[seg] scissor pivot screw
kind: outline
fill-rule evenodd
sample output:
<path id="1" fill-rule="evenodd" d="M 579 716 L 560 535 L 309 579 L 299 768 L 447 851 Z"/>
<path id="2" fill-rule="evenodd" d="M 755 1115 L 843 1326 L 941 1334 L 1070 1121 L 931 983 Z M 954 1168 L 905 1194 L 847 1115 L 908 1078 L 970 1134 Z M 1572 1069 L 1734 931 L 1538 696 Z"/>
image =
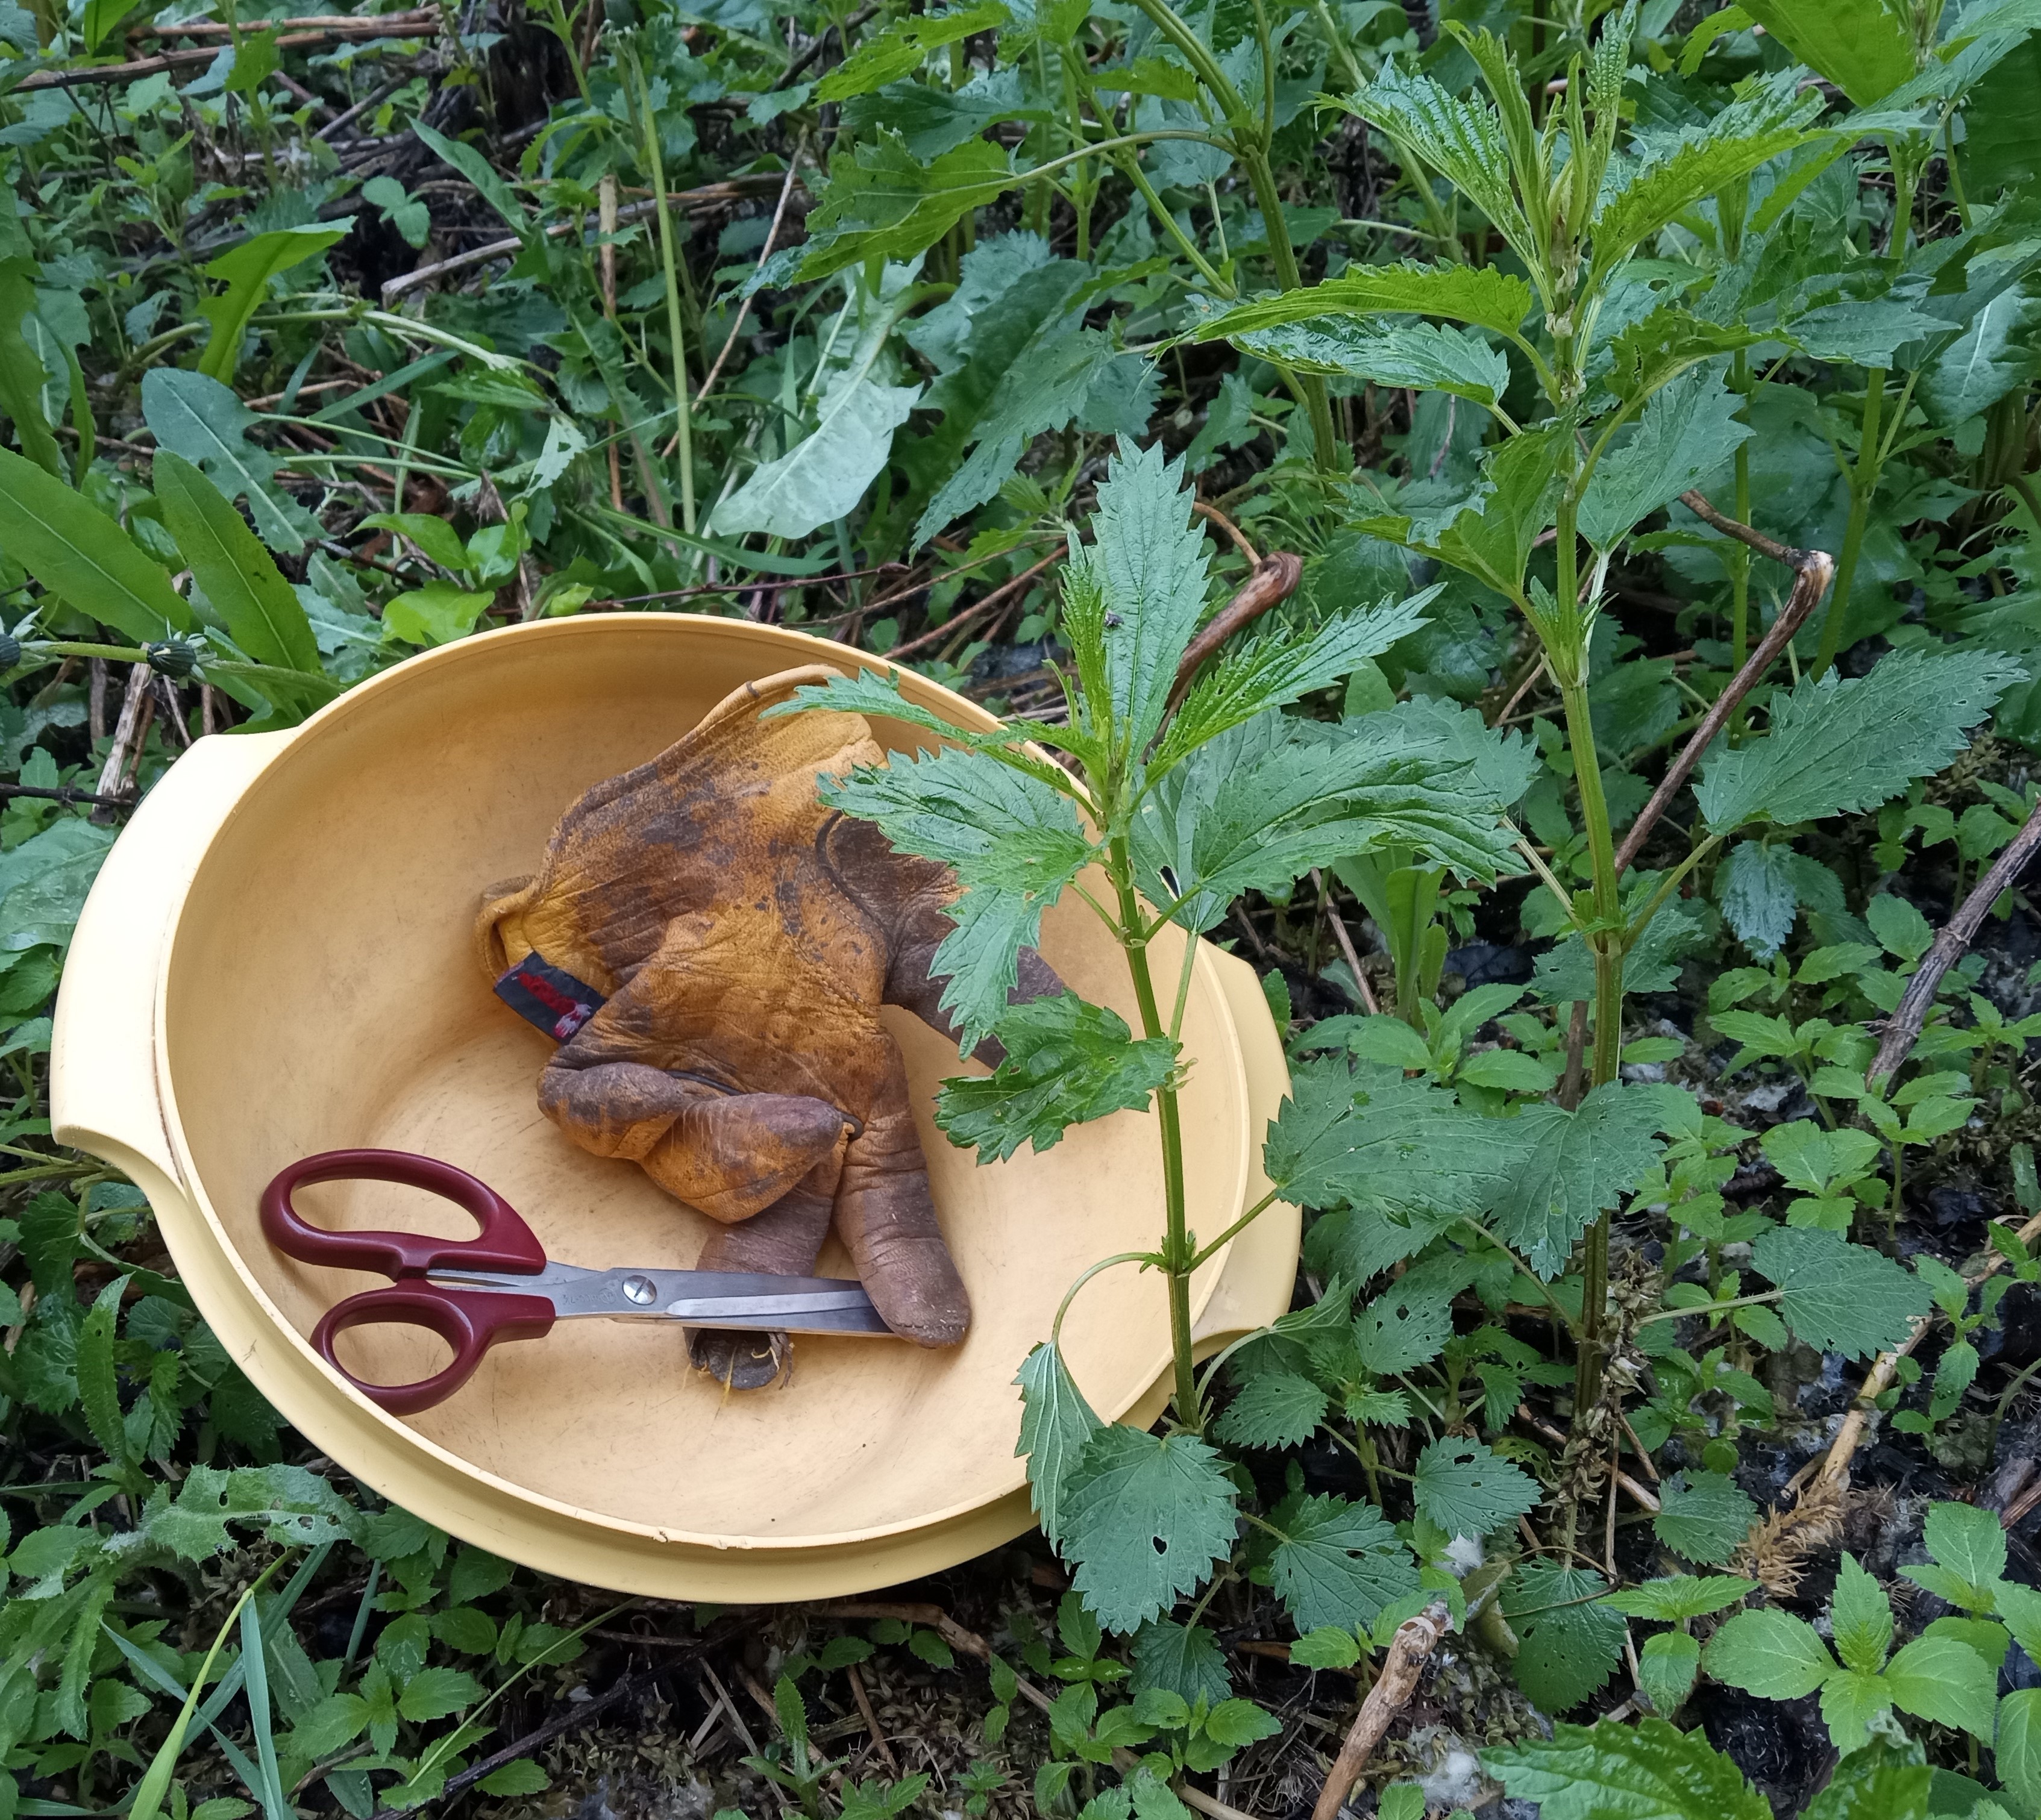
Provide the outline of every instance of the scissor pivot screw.
<path id="1" fill-rule="evenodd" d="M 643 1305 L 649 1304 L 655 1299 L 657 1293 L 656 1286 L 650 1278 L 643 1274 L 634 1274 L 624 1279 L 621 1285 L 622 1292 L 626 1299 L 635 1304 Z"/>

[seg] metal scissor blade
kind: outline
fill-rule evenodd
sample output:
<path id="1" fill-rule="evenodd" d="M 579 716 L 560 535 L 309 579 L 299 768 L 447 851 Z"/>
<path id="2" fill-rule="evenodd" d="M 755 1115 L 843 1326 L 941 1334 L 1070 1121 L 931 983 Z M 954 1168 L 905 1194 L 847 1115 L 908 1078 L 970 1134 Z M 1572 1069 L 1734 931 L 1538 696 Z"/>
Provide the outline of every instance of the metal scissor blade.
<path id="1" fill-rule="evenodd" d="M 552 1300 L 558 1317 L 682 1320 L 697 1326 L 742 1330 L 889 1334 L 890 1331 L 860 1285 L 853 1280 L 783 1277 L 765 1274 L 621 1269 L 597 1272 L 550 1262 L 541 1280 L 471 1277 L 468 1285 L 544 1294 Z"/>

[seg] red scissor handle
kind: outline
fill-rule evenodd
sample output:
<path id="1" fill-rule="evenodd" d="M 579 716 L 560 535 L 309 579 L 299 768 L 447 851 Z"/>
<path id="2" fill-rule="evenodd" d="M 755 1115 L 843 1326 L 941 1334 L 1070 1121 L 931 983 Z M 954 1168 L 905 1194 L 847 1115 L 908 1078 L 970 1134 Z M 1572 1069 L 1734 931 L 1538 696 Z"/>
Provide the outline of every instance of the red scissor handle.
<path id="1" fill-rule="evenodd" d="M 434 1269 L 492 1270 L 536 1275 L 548 1261 L 539 1240 L 512 1206 L 480 1179 L 444 1161 L 406 1152 L 364 1148 L 332 1151 L 306 1157 L 280 1171 L 264 1190 L 259 1204 L 263 1232 L 278 1251 L 303 1262 L 372 1271 L 399 1280 L 422 1276 Z M 475 1238 L 459 1240 L 394 1231 L 334 1231 L 311 1225 L 296 1212 L 291 1195 L 301 1186 L 344 1179 L 385 1181 L 421 1189 L 457 1204 L 476 1219 L 481 1229 Z M 329 1321 L 351 1303 L 342 1303 L 326 1318 Z"/>
<path id="2" fill-rule="evenodd" d="M 402 1282 L 354 1295 L 330 1308 L 313 1331 L 311 1342 L 322 1357 L 363 1394 L 391 1414 L 414 1414 L 445 1399 L 467 1383 L 492 1345 L 501 1340 L 543 1337 L 556 1318 L 553 1304 L 544 1296 L 448 1289 L 435 1285 Z M 455 1349 L 452 1362 L 433 1376 L 407 1384 L 382 1385 L 365 1380 L 350 1371 L 335 1355 L 334 1338 L 346 1329 L 368 1324 L 395 1324 L 421 1327 L 437 1335 Z"/>

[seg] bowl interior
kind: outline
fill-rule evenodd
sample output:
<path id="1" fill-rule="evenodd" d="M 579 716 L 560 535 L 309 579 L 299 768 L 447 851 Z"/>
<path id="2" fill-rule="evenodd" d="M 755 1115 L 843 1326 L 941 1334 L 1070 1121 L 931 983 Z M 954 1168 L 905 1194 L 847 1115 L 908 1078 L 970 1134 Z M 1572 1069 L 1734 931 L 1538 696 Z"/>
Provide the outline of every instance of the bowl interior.
<path id="1" fill-rule="evenodd" d="M 469 927 L 485 886 L 534 870 L 554 821 L 578 793 L 670 744 L 732 687 L 834 649 L 780 631 L 727 621 L 649 616 L 522 627 L 435 653 L 348 696 L 307 726 L 242 799 L 200 862 L 172 942 L 164 993 L 164 1101 L 194 1197 L 252 1283 L 301 1335 L 334 1300 L 378 1280 L 296 1263 L 271 1251 L 256 1222 L 260 1190 L 284 1163 L 321 1149 L 368 1145 L 418 1151 L 453 1161 L 499 1190 L 563 1262 L 600 1267 L 691 1264 L 710 1226 L 627 1163 L 597 1159 L 574 1146 L 539 1112 L 534 1089 L 549 1045 L 494 999 L 471 955 Z M 1150 1115 L 1125 1114 L 1074 1130 L 1055 1148 L 981 1169 L 933 1125 L 935 1087 L 962 1068 L 951 1045 L 904 1012 L 887 1011 L 913 1079 L 939 1215 L 975 1307 L 968 1339 L 940 1353 L 896 1342 L 799 1337 L 791 1383 L 734 1395 L 689 1369 L 678 1327 L 587 1320 L 560 1324 L 544 1341 L 500 1346 L 452 1399 L 404 1422 L 383 1418 L 388 1445 L 407 1445 L 406 1427 L 510 1487 L 611 1522 L 745 1547 L 840 1540 L 902 1529 L 1004 1496 L 1020 1483 L 1014 1372 L 1081 1270 L 1108 1254 L 1154 1244 L 1163 1224 L 1160 1157 Z M 1192 1226 L 1215 1233 L 1237 1213 L 1246 1178 L 1248 1103 L 1237 1038 L 1215 980 L 1195 971 L 1182 1036 L 1193 1068 L 1184 1102 Z M 1127 1267 L 1103 1274 L 1079 1297 L 1064 1331 L 1073 1368 L 1101 1415 L 1131 1407 L 1167 1364 L 1167 1319 L 1161 1279 Z M 1136 1021 L 1122 958 L 1087 908 L 1070 895 L 1045 920 L 1043 950 L 1073 988 Z M 341 1183 L 303 1192 L 299 1206 L 322 1224 L 463 1231 L 462 1217 L 403 1189 Z M 349 1364 L 371 1379 L 396 1382 L 431 1369 L 435 1340 L 382 1328 L 349 1336 Z M 896 750 L 915 743 L 913 729 L 887 722 L 876 730 Z M 1173 984 L 1180 946 L 1156 951 L 1159 977 Z M 1215 1258 L 1196 1285 L 1201 1304 L 1223 1261 Z M 850 1274 L 834 1241 L 821 1268 Z"/>

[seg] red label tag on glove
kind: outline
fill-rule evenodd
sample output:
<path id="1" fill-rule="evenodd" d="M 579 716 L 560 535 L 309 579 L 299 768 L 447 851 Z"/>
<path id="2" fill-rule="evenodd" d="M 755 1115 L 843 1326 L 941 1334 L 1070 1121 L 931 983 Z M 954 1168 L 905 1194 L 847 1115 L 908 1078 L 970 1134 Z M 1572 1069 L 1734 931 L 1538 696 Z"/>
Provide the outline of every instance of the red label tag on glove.
<path id="1" fill-rule="evenodd" d="M 579 1031 L 605 1001 L 605 996 L 532 953 L 498 977 L 494 988 L 496 995 L 513 1011 L 560 1043 L 567 1041 Z"/>

